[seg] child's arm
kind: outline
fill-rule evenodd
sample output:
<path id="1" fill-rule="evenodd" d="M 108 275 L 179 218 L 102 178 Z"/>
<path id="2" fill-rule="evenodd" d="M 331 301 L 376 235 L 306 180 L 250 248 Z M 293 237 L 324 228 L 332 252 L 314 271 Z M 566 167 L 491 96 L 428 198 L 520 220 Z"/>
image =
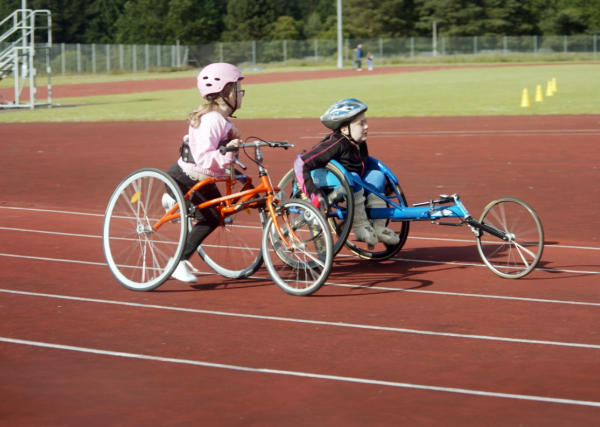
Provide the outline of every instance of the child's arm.
<path id="1" fill-rule="evenodd" d="M 316 169 L 324 168 L 330 160 L 339 159 L 340 154 L 345 142 L 345 137 L 334 138 L 335 133 L 331 135 L 321 142 L 311 150 L 298 157 L 295 161 L 293 166 L 295 173 L 296 179 L 302 190 L 309 198 L 312 203 L 316 205 L 320 203 L 319 198 L 322 194 L 318 188 L 314 183 L 312 178 L 310 172 Z"/>
<path id="2" fill-rule="evenodd" d="M 219 152 L 218 149 L 222 136 L 225 132 L 226 123 L 217 119 L 219 117 L 208 115 L 203 116 L 200 126 L 190 129 L 190 148 L 196 164 L 199 168 L 215 171 L 223 169 L 235 161 L 236 152 L 228 152 L 224 155 Z M 235 135 L 234 128 L 228 134 Z M 235 145 L 231 143 L 237 141 L 237 137 L 228 144 Z M 237 133 L 240 132 L 236 129 Z"/>

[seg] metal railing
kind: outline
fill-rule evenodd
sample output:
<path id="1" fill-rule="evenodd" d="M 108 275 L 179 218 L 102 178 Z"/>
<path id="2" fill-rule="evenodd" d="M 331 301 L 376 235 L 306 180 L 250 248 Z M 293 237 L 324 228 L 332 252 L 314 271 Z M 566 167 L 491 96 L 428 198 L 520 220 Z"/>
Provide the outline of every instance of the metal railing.
<path id="1" fill-rule="evenodd" d="M 0 93 L 0 108 L 33 108 L 39 105 L 51 105 L 50 60 L 50 49 L 52 44 L 51 33 L 51 16 L 49 10 L 40 10 L 18 9 L 0 22 L 0 32 L 4 31 L 0 37 L 0 80 L 12 75 L 14 87 L 14 97 L 12 101 Z M 48 80 L 48 98 L 46 103 L 37 102 L 37 93 L 36 78 L 37 74 L 36 57 L 36 52 L 41 50 L 45 53 L 45 65 L 44 70 Z M 46 44 L 35 44 L 35 29 L 45 28 L 48 32 Z M 44 14 L 47 18 L 46 27 L 36 26 L 36 17 Z M 28 101 L 21 101 L 21 96 L 27 83 L 29 87 Z"/>
<path id="2" fill-rule="evenodd" d="M 337 40 L 282 40 L 278 41 L 254 41 L 197 45 L 155 45 L 93 44 L 55 44 L 49 50 L 51 67 L 55 74 L 132 73 L 187 66 L 201 67 L 214 62 L 230 62 L 241 68 L 250 68 L 270 66 L 296 66 L 335 65 L 337 61 Z M 438 37 L 435 44 L 432 38 L 345 39 L 344 44 L 344 66 L 353 66 L 353 50 L 358 44 L 362 44 L 363 60 L 369 52 L 373 55 L 375 64 L 384 65 L 410 63 L 435 62 L 450 63 L 454 62 L 517 61 L 563 61 L 567 60 L 598 61 L 598 35 L 577 35 L 566 36 Z M 36 67 L 42 72 L 44 67 Z"/>

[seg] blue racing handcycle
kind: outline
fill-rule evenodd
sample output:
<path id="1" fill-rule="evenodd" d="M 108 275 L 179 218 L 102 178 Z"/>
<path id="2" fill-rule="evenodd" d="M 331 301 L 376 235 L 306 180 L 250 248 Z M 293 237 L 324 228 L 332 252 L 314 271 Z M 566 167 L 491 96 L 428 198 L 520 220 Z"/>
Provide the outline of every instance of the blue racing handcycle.
<path id="1" fill-rule="evenodd" d="M 544 244 L 544 235 L 541 222 L 535 211 L 524 201 L 511 197 L 505 197 L 493 201 L 485 207 L 479 221 L 471 216 L 457 195 L 440 195 L 439 199 L 415 204 L 409 207 L 397 177 L 379 160 L 369 156 L 370 168 L 377 167 L 386 177 L 385 193 L 380 193 L 368 183 L 350 174 L 336 161 L 329 162 L 325 168 L 312 171 L 311 176 L 327 200 L 327 206 L 324 212 L 333 234 L 335 255 L 345 246 L 360 258 L 375 260 L 385 260 L 397 254 L 405 244 L 409 231 L 410 221 L 428 221 L 438 225 L 459 226 L 468 225 L 475 235 L 479 254 L 489 269 L 500 277 L 513 279 L 524 277 L 536 267 L 542 255 Z M 353 183 L 357 183 L 367 191 L 373 193 L 386 202 L 387 207 L 366 209 L 369 219 L 386 219 L 386 226 L 393 229 L 399 237 L 399 243 L 392 245 L 380 243 L 374 246 L 349 239 L 354 212 Z M 281 180 L 279 198 L 283 200 L 290 198 L 306 198 L 296 181 L 294 171 L 290 170 Z"/>

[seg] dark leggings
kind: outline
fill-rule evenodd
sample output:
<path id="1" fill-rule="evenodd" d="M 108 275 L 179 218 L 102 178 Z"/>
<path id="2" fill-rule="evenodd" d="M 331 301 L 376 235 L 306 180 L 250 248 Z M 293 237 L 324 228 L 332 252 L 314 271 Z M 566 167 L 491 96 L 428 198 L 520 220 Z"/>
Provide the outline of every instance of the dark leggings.
<path id="1" fill-rule="evenodd" d="M 195 210 L 194 216 L 197 221 L 188 238 L 181 260 L 188 260 L 207 236 L 220 225 L 221 216 L 213 206 L 199 210 Z M 167 173 L 176 181 L 184 195 L 194 186 L 197 182 L 184 173 L 176 161 L 170 168 Z M 199 191 L 195 192 L 192 198 L 192 203 L 196 205 L 221 197 L 220 192 L 215 184 L 204 185 Z"/>

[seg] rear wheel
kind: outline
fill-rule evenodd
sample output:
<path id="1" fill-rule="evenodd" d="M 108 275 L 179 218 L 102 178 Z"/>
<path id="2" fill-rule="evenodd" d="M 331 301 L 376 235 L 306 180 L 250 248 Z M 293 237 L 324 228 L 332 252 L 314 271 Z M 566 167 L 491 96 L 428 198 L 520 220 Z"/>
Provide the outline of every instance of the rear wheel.
<path id="1" fill-rule="evenodd" d="M 273 280 L 281 289 L 290 294 L 301 296 L 309 295 L 317 291 L 326 281 L 331 270 L 334 256 L 332 237 L 327 223 L 321 213 L 311 203 L 301 200 L 294 200 L 290 199 L 280 203 L 275 207 L 276 213 L 275 221 L 269 216 L 262 239 L 262 248 L 266 267 Z M 282 232 L 283 240 L 277 231 L 276 224 Z"/>
<path id="2" fill-rule="evenodd" d="M 264 208 L 254 208 L 240 211 L 224 219 L 222 224 L 207 237 L 198 248 L 197 252 L 207 265 L 217 273 L 225 277 L 235 279 L 246 278 L 255 273 L 263 264 L 263 258 L 261 248 L 262 231 L 265 219 Z M 243 187 L 246 183 L 245 179 L 241 178 L 236 181 L 235 187 L 231 189 L 232 193 L 241 192 Z M 226 182 L 216 183 L 222 195 L 226 194 Z M 236 176 L 243 176 L 241 172 L 236 171 Z M 251 189 L 255 187 L 251 184 L 247 189 Z"/>
<path id="3" fill-rule="evenodd" d="M 178 186 L 170 176 L 158 169 L 142 169 L 131 174 L 118 186 L 109 201 L 105 216 L 103 228 L 103 248 L 109 269 L 120 284 L 129 289 L 139 291 L 147 291 L 157 288 L 169 278 L 175 269 L 183 251 L 187 236 L 187 220 L 169 221 L 154 231 L 153 227 L 165 214 L 161 199 L 169 188 L 179 206 L 186 206 L 183 197 Z"/>
<path id="4" fill-rule="evenodd" d="M 350 234 L 354 211 L 353 192 L 352 188 L 346 180 L 342 171 L 333 164 L 327 164 L 325 168 L 316 170 L 312 172 L 315 185 L 322 191 L 326 198 L 328 203 L 327 209 L 324 213 L 332 233 L 334 248 L 334 254 L 337 254 L 343 247 Z M 294 170 L 292 168 L 283 178 L 278 185 L 281 191 L 278 197 L 281 201 L 287 198 L 302 199 L 307 198 L 302 192 L 296 181 Z"/>
<path id="5" fill-rule="evenodd" d="M 544 244 L 544 234 L 540 219 L 534 210 L 525 202 L 516 198 L 507 197 L 493 201 L 484 209 L 479 222 L 505 232 L 507 236 L 507 241 L 480 230 L 477 239 L 477 245 L 479 253 L 483 261 L 494 273 L 503 278 L 514 279 L 523 277 L 531 272 L 537 265 L 542 255 Z"/>

